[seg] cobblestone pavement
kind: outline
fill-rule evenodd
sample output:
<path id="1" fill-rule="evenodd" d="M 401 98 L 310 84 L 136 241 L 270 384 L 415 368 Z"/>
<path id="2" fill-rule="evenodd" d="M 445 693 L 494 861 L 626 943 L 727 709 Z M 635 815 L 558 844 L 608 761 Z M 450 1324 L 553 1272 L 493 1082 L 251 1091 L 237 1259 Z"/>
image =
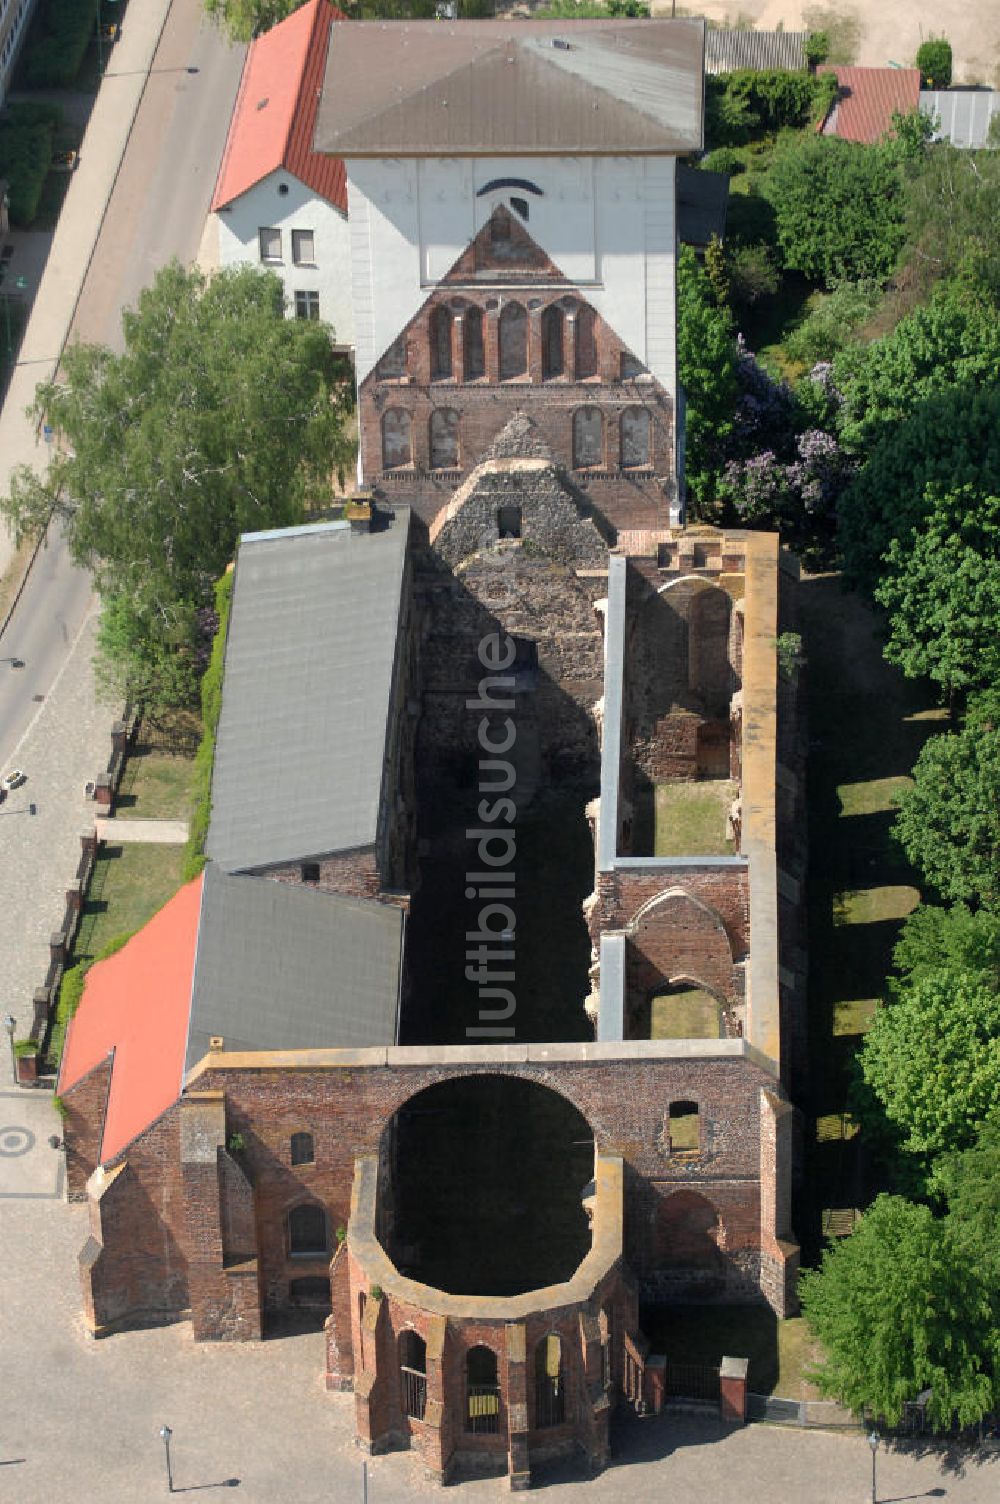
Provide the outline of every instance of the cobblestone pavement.
<path id="1" fill-rule="evenodd" d="M 83 1330 L 76 1280 L 77 1255 L 88 1233 L 86 1208 L 66 1206 L 59 1197 L 61 1153 L 47 1143 L 61 1128 L 47 1091 L 0 1088 L 0 1397 L 0 1501 L 33 1504 L 145 1504 L 168 1496 L 160 1426 L 171 1426 L 175 1491 L 256 1504 L 362 1504 L 361 1459 L 352 1442 L 353 1398 L 326 1393 L 322 1383 L 323 1341 L 321 1332 L 251 1344 L 194 1344 L 188 1323 L 93 1342 Z M 870 1499 L 871 1458 L 863 1437 L 762 1426 L 726 1431 L 713 1421 L 661 1418 L 632 1422 L 619 1433 L 615 1463 L 594 1480 L 576 1467 L 554 1467 L 539 1476 L 534 1493 L 560 1504 L 770 1504 L 861 1504 Z M 879 1451 L 878 1497 L 882 1504 L 945 1498 L 956 1504 L 985 1504 L 1000 1497 L 1000 1460 Z M 446 1495 L 425 1480 L 410 1454 L 397 1454 L 369 1460 L 369 1504 L 396 1504 L 447 1497 L 459 1504 L 496 1504 L 510 1496 L 502 1479 L 465 1484 Z"/>
<path id="2" fill-rule="evenodd" d="M 27 774 L 27 781 L 0 805 L 0 929 L 0 972 L 4 985 L 2 1007 L 16 1017 L 18 1037 L 25 1036 L 31 1023 L 33 991 L 43 983 L 49 960 L 49 937 L 62 923 L 65 893 L 75 874 L 80 853 L 80 834 L 93 824 L 94 805 L 84 797 L 84 783 L 105 766 L 110 752 L 111 706 L 96 702 L 92 666 L 97 608 L 92 606 L 58 678 L 9 759 Z"/>

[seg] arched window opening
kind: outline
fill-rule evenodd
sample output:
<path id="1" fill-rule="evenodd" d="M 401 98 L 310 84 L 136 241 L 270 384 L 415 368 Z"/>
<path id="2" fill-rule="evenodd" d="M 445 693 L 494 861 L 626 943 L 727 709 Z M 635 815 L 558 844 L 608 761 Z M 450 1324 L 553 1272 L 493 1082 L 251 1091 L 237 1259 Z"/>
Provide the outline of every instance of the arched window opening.
<path id="1" fill-rule="evenodd" d="M 313 1135 L 307 1132 L 296 1132 L 291 1135 L 290 1146 L 290 1157 L 292 1166 L 311 1164 L 315 1161 L 314 1141 Z"/>
<path id="2" fill-rule="evenodd" d="M 517 196 L 511 196 L 510 202 L 512 207 L 525 222 L 529 221 L 529 206 L 528 202 L 525 198 Z"/>
<path id="3" fill-rule="evenodd" d="M 430 367 L 432 380 L 450 380 L 452 376 L 452 315 L 448 307 L 438 306 L 431 311 L 429 324 L 430 346 Z"/>
<path id="4" fill-rule="evenodd" d="M 510 302 L 501 311 L 499 321 L 499 370 L 501 380 L 511 380 L 527 373 L 527 346 L 528 320 L 525 308 L 517 302 Z"/>
<path id="5" fill-rule="evenodd" d="M 651 424 L 649 411 L 641 407 L 628 407 L 622 410 L 620 421 L 620 434 L 621 464 L 624 469 L 648 468 L 651 462 Z"/>
<path id="6" fill-rule="evenodd" d="M 564 374 L 564 317 L 563 310 L 555 304 L 543 310 L 541 321 L 542 351 L 542 372 L 543 380 L 548 380 Z"/>
<path id="7" fill-rule="evenodd" d="M 485 357 L 482 310 L 477 307 L 469 307 L 464 316 L 464 380 L 470 381 L 482 378 L 485 374 Z"/>
<path id="8" fill-rule="evenodd" d="M 406 343 L 404 335 L 400 335 L 386 351 L 379 362 L 378 373 L 380 379 L 397 379 L 405 375 L 406 361 Z"/>
<path id="9" fill-rule="evenodd" d="M 481 1345 L 470 1348 L 466 1358 L 466 1430 L 474 1434 L 497 1434 L 499 1430 L 500 1408 L 500 1395 L 496 1354 L 490 1348 Z"/>
<path id="10" fill-rule="evenodd" d="M 537 1345 L 535 1351 L 535 1427 L 539 1429 L 563 1424 L 565 1417 L 565 1387 L 562 1369 L 562 1341 L 556 1333 L 548 1333 Z"/>
<path id="11" fill-rule="evenodd" d="M 573 418 L 573 465 L 575 469 L 598 468 L 604 465 L 604 445 L 603 418 L 600 409 L 592 406 L 577 409 Z"/>
<path id="12" fill-rule="evenodd" d="M 692 1101 L 678 1100 L 670 1104 L 668 1118 L 670 1151 L 672 1155 L 687 1155 L 698 1154 L 700 1147 L 700 1125 L 698 1104 Z"/>
<path id="13" fill-rule="evenodd" d="M 587 379 L 597 375 L 596 319 L 593 309 L 584 304 L 580 306 L 576 321 L 576 364 L 575 375 L 577 380 Z"/>
<path id="14" fill-rule="evenodd" d="M 328 1241 L 327 1218 L 324 1208 L 317 1203 L 302 1203 L 288 1212 L 288 1240 L 289 1254 L 294 1257 L 320 1257 L 328 1253 Z"/>
<path id="15" fill-rule="evenodd" d="M 382 462 L 384 470 L 390 470 L 411 465 L 413 461 L 412 444 L 412 426 L 410 414 L 402 409 L 390 408 L 385 411 L 382 418 Z"/>
<path id="16" fill-rule="evenodd" d="M 403 1413 L 412 1419 L 423 1420 L 426 1408 L 426 1343 L 418 1333 L 408 1329 L 401 1333 L 399 1340 L 399 1362 Z"/>
<path id="17" fill-rule="evenodd" d="M 430 420 L 430 464 L 432 469 L 456 469 L 459 464 L 459 416 L 456 411 L 449 409 L 437 409 L 432 414 Z"/>
<path id="18" fill-rule="evenodd" d="M 601 1346 L 602 1368 L 602 1386 L 605 1391 L 610 1391 L 613 1385 L 612 1348 L 612 1313 L 611 1308 L 602 1308 L 598 1318 Z"/>

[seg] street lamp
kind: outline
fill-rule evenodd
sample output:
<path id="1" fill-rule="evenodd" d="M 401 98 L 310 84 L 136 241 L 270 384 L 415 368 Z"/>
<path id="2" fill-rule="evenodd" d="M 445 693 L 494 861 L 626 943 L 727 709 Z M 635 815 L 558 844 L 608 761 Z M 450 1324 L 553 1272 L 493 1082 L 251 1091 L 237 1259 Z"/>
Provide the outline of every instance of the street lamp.
<path id="1" fill-rule="evenodd" d="M 9 1038 L 9 1043 L 11 1063 L 12 1077 L 14 1084 L 18 1083 L 16 1057 L 14 1046 L 14 1035 L 17 1024 L 16 1018 L 11 1014 L 5 1016 L 4 1022 Z"/>
<path id="2" fill-rule="evenodd" d="M 159 1434 L 164 1443 L 168 1483 L 168 1491 L 172 1493 L 174 1490 L 172 1475 L 170 1453 L 170 1440 L 173 1432 L 169 1426 L 164 1425 L 160 1429 Z"/>
<path id="3" fill-rule="evenodd" d="M 868 1444 L 871 1450 L 872 1458 L 872 1471 L 871 1504 L 877 1504 L 876 1483 L 876 1455 L 879 1444 L 879 1437 L 877 1432 L 873 1428 L 867 1438 Z"/>

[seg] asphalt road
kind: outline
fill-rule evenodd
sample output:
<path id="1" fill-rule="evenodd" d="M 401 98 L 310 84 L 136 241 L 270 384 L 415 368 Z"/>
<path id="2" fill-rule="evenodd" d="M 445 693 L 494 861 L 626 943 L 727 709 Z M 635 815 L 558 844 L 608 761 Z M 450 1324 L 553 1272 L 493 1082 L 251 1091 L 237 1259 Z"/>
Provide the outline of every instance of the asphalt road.
<path id="1" fill-rule="evenodd" d="M 186 263 L 193 261 L 199 246 L 241 74 L 244 49 L 230 47 L 203 18 L 200 0 L 173 0 L 153 63 L 72 326 L 70 340 L 100 342 L 121 350 L 121 309 L 135 304 L 141 289 L 151 283 L 157 270 L 175 257 Z M 23 660 L 23 669 L 0 662 L 0 769 L 12 761 L 37 709 L 48 695 L 93 599 L 88 575 L 72 565 L 62 538 L 55 533 L 41 549 L 2 642 L 2 653 Z M 113 53 L 108 75 L 115 72 Z"/>

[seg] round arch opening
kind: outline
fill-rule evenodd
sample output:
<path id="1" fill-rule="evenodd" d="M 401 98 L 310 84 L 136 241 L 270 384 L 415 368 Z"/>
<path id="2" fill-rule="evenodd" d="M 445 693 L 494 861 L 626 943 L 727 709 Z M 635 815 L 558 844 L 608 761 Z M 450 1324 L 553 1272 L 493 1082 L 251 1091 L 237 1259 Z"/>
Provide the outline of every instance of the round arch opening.
<path id="1" fill-rule="evenodd" d="M 510 1296 L 569 1279 L 591 1247 L 591 1231 L 582 1199 L 594 1176 L 594 1136 L 582 1114 L 556 1091 L 516 1076 L 481 1074 L 443 1081 L 418 1093 L 399 1108 L 383 1132 L 378 1193 L 378 1220 L 383 1247 L 401 1273 L 452 1294 Z"/>

